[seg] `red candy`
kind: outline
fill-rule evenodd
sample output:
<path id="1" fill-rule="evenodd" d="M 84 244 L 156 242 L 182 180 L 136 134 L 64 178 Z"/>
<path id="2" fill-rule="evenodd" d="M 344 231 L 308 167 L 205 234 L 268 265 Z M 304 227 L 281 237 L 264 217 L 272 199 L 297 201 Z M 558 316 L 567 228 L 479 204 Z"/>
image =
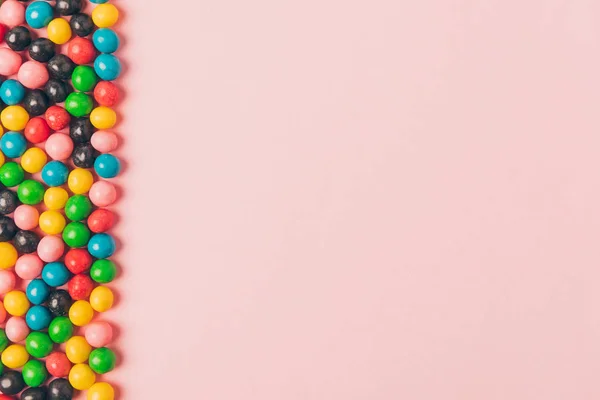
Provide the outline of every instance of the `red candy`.
<path id="1" fill-rule="evenodd" d="M 0 394 L 0 400 L 13 400 L 16 398 L 9 396 Z"/>
<path id="2" fill-rule="evenodd" d="M 47 357 L 46 362 L 46 368 L 49 374 L 53 376 L 58 378 L 67 376 L 72 366 L 65 353 L 58 352 L 54 352 Z"/>
<path id="3" fill-rule="evenodd" d="M 109 81 L 100 81 L 96 86 L 94 90 L 94 98 L 100 105 L 110 107 L 114 105 L 118 102 L 119 96 L 119 92 L 117 86 L 113 83 Z"/>
<path id="4" fill-rule="evenodd" d="M 87 39 L 79 37 L 76 37 L 70 41 L 68 48 L 67 54 L 70 59 L 77 64 L 81 65 L 85 64 L 89 64 L 93 62 L 96 54 L 95 49 L 91 41 Z"/>
<path id="5" fill-rule="evenodd" d="M 34 117 L 29 120 L 26 125 L 24 129 L 24 135 L 26 139 L 30 142 L 35 144 L 43 142 L 50 136 L 51 131 L 49 126 L 43 118 L 39 117 Z"/>
<path id="6" fill-rule="evenodd" d="M 91 213 L 87 221 L 88 226 L 91 231 L 95 233 L 99 233 L 104 232 L 110 229 L 114 224 L 114 215 L 110 210 L 100 208 Z"/>
<path id="7" fill-rule="evenodd" d="M 64 128 L 69 124 L 70 120 L 70 116 L 68 112 L 63 108 L 55 105 L 50 107 L 46 111 L 45 116 L 47 123 L 51 129 L 57 131 Z"/>
<path id="8" fill-rule="evenodd" d="M 93 261 L 91 256 L 87 250 L 79 248 L 75 248 L 68 251 L 65 256 L 64 261 L 67 269 L 74 274 L 78 274 L 83 272 L 89 269 Z"/>
<path id="9" fill-rule="evenodd" d="M 8 30 L 7 26 L 3 24 L 0 24 L 0 43 L 3 42 L 4 42 L 4 38 Z"/>
<path id="10" fill-rule="evenodd" d="M 89 276 L 81 274 L 77 274 L 71 278 L 68 284 L 68 291 L 73 300 L 86 300 L 90 295 L 94 287 L 93 282 Z"/>

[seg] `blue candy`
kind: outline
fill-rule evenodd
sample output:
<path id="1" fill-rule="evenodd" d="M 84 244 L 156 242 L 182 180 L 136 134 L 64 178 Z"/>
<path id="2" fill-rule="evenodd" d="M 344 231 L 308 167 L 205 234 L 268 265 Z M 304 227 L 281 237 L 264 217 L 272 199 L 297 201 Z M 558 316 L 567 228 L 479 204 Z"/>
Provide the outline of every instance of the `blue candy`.
<path id="1" fill-rule="evenodd" d="M 120 62 L 117 57 L 111 54 L 100 54 L 96 59 L 94 63 L 94 69 L 97 75 L 103 80 L 112 81 L 119 77 L 121 70 L 121 66 Z"/>
<path id="2" fill-rule="evenodd" d="M 50 290 L 48 286 L 43 280 L 39 279 L 33 279 L 28 285 L 26 289 L 26 295 L 30 302 L 36 305 L 42 304 L 46 300 L 50 293 Z"/>
<path id="3" fill-rule="evenodd" d="M 114 239 L 109 235 L 105 233 L 99 233 L 92 236 L 88 243 L 88 252 L 94 257 L 101 259 L 109 257 L 115 253 L 116 245 Z"/>
<path id="4" fill-rule="evenodd" d="M 101 177 L 107 179 L 116 177 L 119 173 L 121 167 L 119 159 L 111 154 L 102 154 L 96 158 L 94 164 L 94 168 L 97 174 Z"/>
<path id="5" fill-rule="evenodd" d="M 25 95 L 25 89 L 23 85 L 19 82 L 13 79 L 9 79 L 0 84 L 0 98 L 5 104 L 10 105 L 15 105 L 21 102 Z"/>
<path id="6" fill-rule="evenodd" d="M 27 22 L 32 28 L 39 29 L 44 27 L 48 25 L 53 18 L 53 9 L 51 5 L 44 1 L 34 1 L 27 7 L 25 17 Z"/>
<path id="7" fill-rule="evenodd" d="M 61 286 L 68 282 L 71 275 L 69 271 L 63 263 L 59 262 L 53 262 L 45 265 L 42 271 L 42 278 L 46 284 L 52 287 L 56 287 Z"/>
<path id="8" fill-rule="evenodd" d="M 93 35 L 92 39 L 93 43 L 97 50 L 103 53 L 113 53 L 119 48 L 120 42 L 119 38 L 116 33 L 112 30 L 107 28 L 99 28 Z"/>
<path id="9" fill-rule="evenodd" d="M 17 132 L 9 131 L 3 135 L 0 139 L 0 148 L 5 155 L 10 158 L 17 158 L 21 156 L 26 150 L 27 144 L 25 137 L 21 134 Z"/>
<path id="10" fill-rule="evenodd" d="M 41 173 L 42 180 L 49 186 L 53 187 L 62 185 L 66 183 L 68 178 L 69 171 L 67 166 L 63 163 L 59 161 L 51 161 L 44 166 Z"/>
<path id="11" fill-rule="evenodd" d="M 35 305 L 29 309 L 26 315 L 26 322 L 30 329 L 36 331 L 42 330 L 48 328 L 52 320 L 52 316 L 50 312 L 46 307 L 39 305 Z"/>

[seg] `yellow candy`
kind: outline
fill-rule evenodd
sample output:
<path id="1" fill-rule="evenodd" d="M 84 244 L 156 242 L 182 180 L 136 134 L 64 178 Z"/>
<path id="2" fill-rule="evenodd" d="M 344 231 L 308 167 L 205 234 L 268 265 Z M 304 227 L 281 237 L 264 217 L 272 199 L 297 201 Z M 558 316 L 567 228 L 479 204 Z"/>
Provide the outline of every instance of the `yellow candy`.
<path id="1" fill-rule="evenodd" d="M 69 382 L 75 389 L 80 390 L 85 390 L 90 388 L 95 382 L 96 378 L 95 374 L 87 364 L 75 364 L 71 369 L 69 373 Z"/>
<path id="2" fill-rule="evenodd" d="M 7 269 L 13 267 L 17 261 L 18 255 L 17 251 L 11 243 L 7 242 L 0 242 L 0 269 Z"/>
<path id="3" fill-rule="evenodd" d="M 90 303 L 84 300 L 78 300 L 72 304 L 69 310 L 69 318 L 74 325 L 79 326 L 83 326 L 87 324 L 93 319 L 94 311 L 91 306 Z"/>
<path id="4" fill-rule="evenodd" d="M 98 312 L 104 312 L 112 308 L 114 297 L 113 293 L 108 287 L 102 286 L 98 286 L 91 292 L 90 297 L 90 304 L 93 309 Z"/>
<path id="5" fill-rule="evenodd" d="M 14 369 L 23 367 L 29 359 L 29 355 L 26 349 L 23 345 L 13 344 L 9 346 L 2 352 L 1 359 L 2 362 L 6 367 Z"/>
<path id="6" fill-rule="evenodd" d="M 69 197 L 68 192 L 64 189 L 60 187 L 52 187 L 47 189 L 44 195 L 44 203 L 49 210 L 58 210 L 64 208 L 65 205 Z"/>
<path id="7" fill-rule="evenodd" d="M 48 24 L 47 29 L 47 33 L 48 39 L 57 44 L 63 44 L 68 42 L 71 37 L 72 33 L 71 28 L 68 21 L 64 19 L 60 18 L 55 18 Z"/>
<path id="8" fill-rule="evenodd" d="M 87 193 L 90 189 L 94 181 L 93 176 L 91 172 L 85 169 L 79 168 L 74 168 L 70 173 L 68 177 L 68 186 L 71 191 L 75 194 L 82 194 Z"/>
<path id="9" fill-rule="evenodd" d="M 39 226 L 41 230 L 45 233 L 49 235 L 55 235 L 61 233 L 66 225 L 66 221 L 64 217 L 60 212 L 54 210 L 50 210 L 42 213 L 39 218 Z"/>
<path id="10" fill-rule="evenodd" d="M 25 127 L 29 119 L 29 115 L 25 109 L 21 106 L 17 105 L 12 105 L 5 108 L 0 114 L 0 120 L 3 126 L 9 130 L 14 131 L 22 131 Z"/>
<path id="11" fill-rule="evenodd" d="M 87 361 L 92 350 L 92 348 L 87 342 L 84 337 L 80 336 L 72 336 L 65 344 L 65 352 L 67 357 L 71 362 L 76 364 L 85 362 Z"/>
<path id="12" fill-rule="evenodd" d="M 114 5 L 110 4 L 101 4 L 96 7 L 92 12 L 92 19 L 95 25 L 100 28 L 106 28 L 111 26 L 115 24 L 119 17 L 119 11 Z"/>
<path id="13" fill-rule="evenodd" d="M 31 173 L 37 173 L 41 171 L 47 161 L 47 156 L 45 152 L 41 149 L 36 147 L 32 147 L 25 151 L 21 157 L 20 163 L 22 167 L 26 172 Z"/>
<path id="14" fill-rule="evenodd" d="M 5 158 L 2 152 L 0 152 L 0 166 L 2 166 L 5 162 Z"/>
<path id="15" fill-rule="evenodd" d="M 114 400 L 114 396 L 115 396 L 113 387 L 109 384 L 105 382 L 99 382 L 91 386 L 87 393 L 87 400 Z"/>
<path id="16" fill-rule="evenodd" d="M 90 115 L 90 121 L 94 127 L 101 130 L 105 129 L 109 129 L 113 127 L 116 123 L 116 119 L 117 119 L 115 111 L 108 107 L 100 106 L 93 109 Z"/>
<path id="17" fill-rule="evenodd" d="M 27 298 L 25 293 L 21 291 L 14 290 L 7 293 L 5 296 L 3 301 L 4 307 L 9 314 L 15 316 L 21 316 L 25 315 L 29 308 L 30 304 Z"/>

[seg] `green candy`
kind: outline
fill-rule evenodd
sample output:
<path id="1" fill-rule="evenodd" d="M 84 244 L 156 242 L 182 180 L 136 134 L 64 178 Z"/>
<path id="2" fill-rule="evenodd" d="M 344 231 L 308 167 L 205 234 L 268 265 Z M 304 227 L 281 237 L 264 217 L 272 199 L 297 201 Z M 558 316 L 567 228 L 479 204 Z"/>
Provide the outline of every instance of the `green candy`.
<path id="1" fill-rule="evenodd" d="M 72 322 L 70 321 L 68 317 L 57 317 L 52 320 L 49 326 L 48 331 L 49 336 L 52 341 L 56 343 L 63 343 L 72 337 L 74 329 Z"/>
<path id="2" fill-rule="evenodd" d="M 114 369 L 116 362 L 116 356 L 114 352 L 106 347 L 94 349 L 90 354 L 89 359 L 89 365 L 92 370 L 97 373 L 102 374 L 112 371 Z"/>
<path id="3" fill-rule="evenodd" d="M 24 171 L 20 165 L 15 162 L 8 162 L 0 167 L 0 181 L 4 186 L 9 187 L 14 187 L 20 184 L 23 180 L 25 176 Z"/>
<path id="4" fill-rule="evenodd" d="M 90 269 L 90 276 L 95 282 L 100 283 L 108 283 L 114 280 L 117 272 L 115 264 L 113 261 L 105 259 L 101 259 L 94 261 Z"/>
<path id="5" fill-rule="evenodd" d="M 67 200 L 65 207 L 65 214 L 70 220 L 75 221 L 80 221 L 88 217 L 92 210 L 92 203 L 86 196 L 82 195 L 74 195 Z"/>
<path id="6" fill-rule="evenodd" d="M 84 93 L 78 92 L 73 92 L 68 95 L 65 101 L 65 109 L 72 115 L 76 117 L 82 117 L 89 114 L 93 108 L 93 102 L 90 96 Z"/>
<path id="7" fill-rule="evenodd" d="M 24 204 L 31 205 L 35 205 L 40 203 L 43 199 L 45 191 L 44 186 L 40 182 L 33 180 L 24 180 L 19 186 L 17 190 L 17 194 L 20 201 Z"/>
<path id="8" fill-rule="evenodd" d="M 83 92 L 89 92 L 93 90 L 96 85 L 98 81 L 98 77 L 95 72 L 93 68 L 89 66 L 82 65 L 78 66 L 74 69 L 71 77 L 73 86 L 77 90 Z"/>
<path id="9" fill-rule="evenodd" d="M 22 373 L 23 379 L 26 384 L 31 387 L 37 387 L 43 384 L 48 377 L 48 373 L 45 366 L 41 361 L 37 360 L 30 360 L 23 366 Z"/>
<path id="10" fill-rule="evenodd" d="M 90 232 L 88 228 L 84 223 L 80 222 L 72 222 L 67 224 L 63 231 L 63 240 L 68 246 L 72 248 L 76 248 L 86 246 L 90 238 Z"/>
<path id="11" fill-rule="evenodd" d="M 4 329 L 0 329 L 0 353 L 9 345 L 9 341 L 6 334 Z"/>
<path id="12" fill-rule="evenodd" d="M 26 349 L 28 353 L 32 356 L 36 358 L 43 358 L 47 356 L 52 352 L 54 344 L 48 334 L 41 332 L 32 332 L 27 336 L 26 341 Z"/>

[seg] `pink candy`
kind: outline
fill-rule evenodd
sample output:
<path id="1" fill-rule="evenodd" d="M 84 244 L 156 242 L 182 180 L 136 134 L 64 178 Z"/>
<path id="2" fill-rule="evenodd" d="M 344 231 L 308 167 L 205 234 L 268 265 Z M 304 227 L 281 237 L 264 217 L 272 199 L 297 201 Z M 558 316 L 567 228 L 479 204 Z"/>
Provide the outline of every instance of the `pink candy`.
<path id="1" fill-rule="evenodd" d="M 85 338 L 88 343 L 92 346 L 97 348 L 107 346 L 112 341 L 113 337 L 113 330 L 110 324 L 106 322 L 101 321 L 97 322 L 94 322 L 88 325 L 85 329 Z"/>
<path id="2" fill-rule="evenodd" d="M 6 0 L 0 7 L 0 22 L 6 25 L 11 28 L 23 24 L 25 21 L 25 6 L 21 3 L 15 0 Z"/>
<path id="3" fill-rule="evenodd" d="M 103 153 L 109 153 L 116 149 L 118 145 L 118 139 L 116 134 L 112 132 L 106 131 L 97 131 L 92 135 L 91 139 L 91 143 L 94 148 L 99 151 Z"/>
<path id="4" fill-rule="evenodd" d="M 45 147 L 46 152 L 52 159 L 57 160 L 65 160 L 70 157 L 74 147 L 72 140 L 68 135 L 59 133 L 54 133 L 46 140 Z"/>
<path id="5" fill-rule="evenodd" d="M 18 276 L 22 279 L 30 280 L 34 279 L 41 274 L 44 265 L 41 259 L 37 255 L 33 254 L 25 254 L 18 258 L 15 267 L 15 271 Z"/>
<path id="6" fill-rule="evenodd" d="M 14 216 L 14 221 L 17 226 L 18 227 L 23 230 L 30 230 L 35 228 L 38 224 L 39 217 L 39 213 L 37 209 L 29 205 L 20 205 L 15 209 Z"/>
<path id="7" fill-rule="evenodd" d="M 48 80 L 49 76 L 48 72 L 46 68 L 42 63 L 35 61 L 27 61 L 20 66 L 18 73 L 18 80 L 26 87 L 30 89 L 34 89 L 39 88 L 45 84 Z"/>
<path id="8" fill-rule="evenodd" d="M 40 241 L 37 248 L 38 256 L 45 262 L 52 262 L 56 261 L 63 255 L 64 251 L 64 243 L 62 239 L 56 236 L 44 236 Z"/>
<path id="9" fill-rule="evenodd" d="M 104 207 L 108 206 L 112 204 L 116 201 L 117 195 L 114 185 L 106 181 L 96 181 L 91 187 L 89 193 L 89 198 L 93 204 L 99 207 Z"/>
<path id="10" fill-rule="evenodd" d="M 22 64 L 22 60 L 21 56 L 12 50 L 8 48 L 0 48 L 0 75 L 8 76 L 16 74 L 19 70 Z"/>
<path id="11" fill-rule="evenodd" d="M 9 270 L 0 270 L 0 294 L 5 294 L 10 291 L 14 289 L 16 284 L 16 278 L 13 272 Z"/>
<path id="12" fill-rule="evenodd" d="M 9 340 L 13 342 L 19 342 L 25 340 L 25 339 L 29 333 L 29 329 L 24 319 L 20 317 L 16 317 L 12 316 L 14 317 L 10 317 L 6 323 L 5 332 Z"/>

